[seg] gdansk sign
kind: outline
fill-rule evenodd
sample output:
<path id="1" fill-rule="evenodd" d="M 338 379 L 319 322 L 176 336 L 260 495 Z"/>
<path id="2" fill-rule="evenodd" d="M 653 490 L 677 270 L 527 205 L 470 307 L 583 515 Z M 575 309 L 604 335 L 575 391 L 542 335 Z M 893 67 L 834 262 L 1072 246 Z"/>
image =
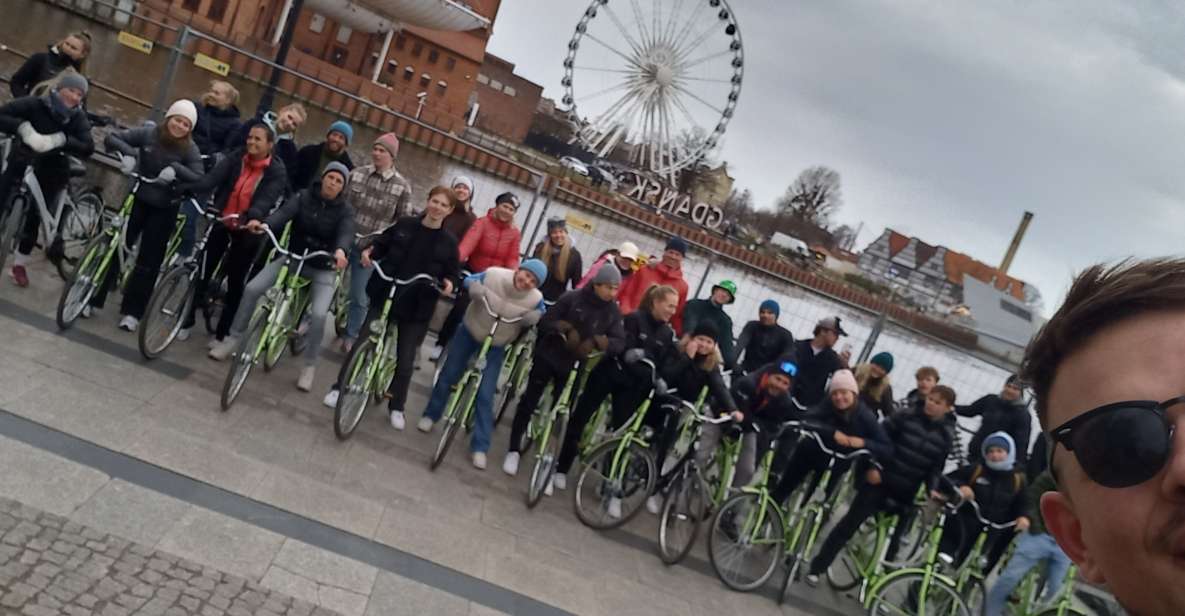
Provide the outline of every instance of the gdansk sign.
<path id="1" fill-rule="evenodd" d="M 629 198 L 654 207 L 661 212 L 669 212 L 676 216 L 713 230 L 717 229 L 723 221 L 724 214 L 721 207 L 700 202 L 693 204 L 691 195 L 680 193 L 675 189 L 635 172 L 629 172 L 625 174 L 625 181 L 633 180 L 633 187 L 626 194 Z"/>

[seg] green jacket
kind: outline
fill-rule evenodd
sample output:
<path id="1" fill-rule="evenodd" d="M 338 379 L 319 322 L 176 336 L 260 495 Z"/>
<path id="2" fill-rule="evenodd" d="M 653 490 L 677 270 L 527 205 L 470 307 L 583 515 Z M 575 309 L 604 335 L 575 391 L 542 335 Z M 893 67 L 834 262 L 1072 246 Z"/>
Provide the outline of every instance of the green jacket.
<path id="1" fill-rule="evenodd" d="M 724 312 L 723 307 L 715 305 L 711 299 L 696 299 L 687 302 L 683 315 L 683 333 L 689 336 L 701 321 L 711 322 L 718 330 L 718 345 L 727 367 L 731 369 L 735 361 L 734 350 L 733 325 L 731 318 Z"/>
<path id="2" fill-rule="evenodd" d="M 1055 482 L 1050 472 L 1046 470 L 1035 479 L 1026 491 L 1025 516 L 1029 518 L 1031 522 L 1029 532 L 1033 534 L 1041 534 L 1048 533 L 1040 508 L 1040 501 L 1043 494 L 1052 491 L 1058 491 Z"/>

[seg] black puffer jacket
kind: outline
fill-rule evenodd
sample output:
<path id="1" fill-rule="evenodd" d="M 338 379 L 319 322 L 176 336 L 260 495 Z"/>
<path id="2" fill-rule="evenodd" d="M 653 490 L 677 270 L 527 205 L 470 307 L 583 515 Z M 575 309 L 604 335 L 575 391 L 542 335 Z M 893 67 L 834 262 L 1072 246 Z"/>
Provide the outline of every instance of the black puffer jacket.
<path id="1" fill-rule="evenodd" d="M 674 347 L 676 343 L 674 331 L 669 323 L 659 323 L 648 311 L 638 310 L 623 317 L 623 326 L 625 333 L 625 350 L 642 349 L 646 358 L 652 361 L 661 370 L 663 361 Z M 627 372 L 640 384 L 650 384 L 651 374 L 649 367 L 636 363 L 626 367 Z"/>
<path id="2" fill-rule="evenodd" d="M 334 252 L 337 248 L 349 253 L 354 237 L 354 210 L 345 200 L 346 191 L 342 191 L 334 200 L 327 200 L 321 197 L 319 181 L 309 188 L 286 200 L 283 206 L 264 218 L 264 212 L 252 208 L 248 213 L 248 220 L 261 219 L 278 235 L 284 225 L 292 220 L 293 226 L 287 248 L 295 255 L 300 255 L 304 250 Z M 327 257 L 320 257 L 309 262 L 308 266 L 320 269 L 331 269 L 333 260 Z"/>
<path id="3" fill-rule="evenodd" d="M 790 331 L 777 324 L 766 326 L 757 321 L 751 321 L 744 326 L 736 346 L 738 357 L 743 353 L 744 357 L 740 367 L 747 373 L 754 372 L 785 355 L 793 353 L 794 338 Z"/>
<path id="4" fill-rule="evenodd" d="M 959 486 L 969 485 L 972 489 L 983 516 L 994 523 L 1000 524 L 1012 521 L 1025 513 L 1025 484 L 1023 472 L 990 470 L 986 465 L 973 464 L 961 468 L 947 476 Z"/>
<path id="5" fill-rule="evenodd" d="M 19 126 L 25 122 L 29 122 L 33 129 L 45 136 L 61 132 L 66 138 L 65 144 L 59 151 L 82 158 L 88 158 L 94 151 L 94 143 L 91 134 L 91 128 L 85 112 L 80 106 L 76 108 L 65 118 L 57 117 L 51 110 L 50 98 L 57 95 L 52 93 L 42 97 L 27 96 L 13 100 L 0 107 L 0 132 L 16 135 Z M 38 155 L 17 138 L 18 147 L 14 148 L 10 155 L 10 160 L 30 161 Z"/>
<path id="6" fill-rule="evenodd" d="M 823 402 L 807 411 L 802 417 L 802 421 L 818 429 L 824 443 L 828 448 L 837 449 L 833 432 L 840 431 L 849 436 L 860 437 L 866 441 L 865 446 L 877 461 L 884 461 L 890 459 L 894 453 L 894 447 L 875 413 L 857 399 L 855 406 L 844 412 L 838 412 L 828 397 Z M 849 452 L 849 448 L 838 448 L 839 452 Z"/>
<path id="7" fill-rule="evenodd" d="M 936 488 L 951 447 L 951 436 L 944 419 L 933 420 L 921 413 L 899 413 L 892 416 L 883 423 L 885 429 L 894 446 L 894 457 L 880 461 L 884 469 L 882 475 L 885 488 L 898 503 L 907 504 L 911 502 L 920 485 L 924 484 L 930 489 Z"/>
<path id="8" fill-rule="evenodd" d="M 178 190 L 200 193 L 214 190 L 214 208 L 220 211 L 224 210 L 243 169 L 244 149 L 240 148 L 221 159 L 215 167 L 198 181 L 181 185 Z M 248 212 L 256 212 L 257 216 L 261 217 L 275 208 L 280 199 L 284 196 L 287 185 L 287 176 L 284 164 L 274 154 L 253 192 Z M 239 223 L 231 223 L 230 227 L 239 227 Z"/>
<path id="9" fill-rule="evenodd" d="M 28 96 L 35 86 L 54 77 L 67 68 L 71 68 L 80 72 L 81 64 L 70 57 L 57 51 L 55 46 L 50 46 L 46 52 L 39 52 L 32 55 L 12 76 L 10 80 L 10 88 L 14 99 Z"/>
<path id="10" fill-rule="evenodd" d="M 240 112 L 238 108 L 232 105 L 229 109 L 222 109 L 209 105 L 197 104 L 198 120 L 193 130 L 193 138 L 202 155 L 210 155 L 230 149 L 241 148 L 242 144 L 227 143 L 232 141 L 231 136 L 238 132 L 242 124 Z"/>
<path id="11" fill-rule="evenodd" d="M 956 406 L 957 415 L 968 417 L 982 417 L 982 424 L 970 441 L 968 449 L 970 460 L 975 461 L 981 460 L 981 444 L 988 435 L 1000 431 L 1008 433 L 1013 439 L 1017 447 L 1016 464 L 1022 468 L 1026 463 L 1032 424 L 1032 416 L 1023 400 L 1009 402 L 994 394 L 983 396 L 968 406 Z"/>
<path id="12" fill-rule="evenodd" d="M 402 217 L 374 240 L 371 258 L 379 262 L 386 274 L 397 279 L 408 279 L 420 274 L 430 274 L 441 286 L 445 279 L 456 278 L 459 268 L 457 240 L 449 231 L 442 228 L 432 229 L 423 225 L 420 217 Z M 440 292 L 427 284 L 419 282 L 396 290 L 393 309 L 396 319 L 418 322 L 430 320 Z M 367 290 L 373 306 L 380 306 L 387 296 L 390 284 L 375 273 L 370 277 Z"/>
<path id="13" fill-rule="evenodd" d="M 176 189 L 179 185 L 200 179 L 203 169 L 198 148 L 191 140 L 176 148 L 167 147 L 160 141 L 160 127 L 152 125 L 109 133 L 105 140 L 106 150 L 118 152 L 138 159 L 137 172 L 148 179 L 156 178 L 164 168 L 172 166 L 177 172 L 178 181 L 169 186 L 147 183 L 142 183 L 136 195 L 136 201 L 154 207 L 164 207 L 170 205 L 181 193 Z"/>
<path id="14" fill-rule="evenodd" d="M 737 406 L 724 382 L 721 370 L 725 362 L 718 348 L 709 355 L 697 355 L 695 360 L 688 356 L 684 349 L 687 342 L 684 341 L 669 349 L 667 357 L 659 365 L 659 373 L 668 386 L 669 393 L 689 402 L 697 400 L 704 387 L 708 388 L 713 409 L 722 412 L 736 410 Z"/>
<path id="15" fill-rule="evenodd" d="M 564 293 L 554 306 L 547 309 L 539 323 L 539 335 L 533 361 L 545 361 L 557 369 L 569 368 L 595 350 L 595 336 L 605 336 L 607 343 L 604 353 L 610 358 L 619 354 L 625 349 L 625 333 L 619 308 L 615 300 L 602 301 L 591 286 L 580 290 L 575 290 Z"/>

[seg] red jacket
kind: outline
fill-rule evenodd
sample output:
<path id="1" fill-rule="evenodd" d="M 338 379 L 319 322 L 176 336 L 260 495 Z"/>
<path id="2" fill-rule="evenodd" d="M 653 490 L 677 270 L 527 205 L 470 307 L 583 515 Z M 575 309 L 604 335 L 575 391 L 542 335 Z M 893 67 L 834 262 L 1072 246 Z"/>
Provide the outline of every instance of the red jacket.
<path id="1" fill-rule="evenodd" d="M 660 262 L 644 268 L 625 279 L 619 289 L 617 297 L 622 314 L 627 314 L 637 310 L 645 293 L 653 285 L 667 285 L 672 287 L 678 292 L 679 300 L 677 312 L 671 320 L 670 324 L 677 334 L 682 335 L 682 317 L 688 294 L 688 284 L 683 280 L 681 269 L 673 269 Z"/>
<path id="2" fill-rule="evenodd" d="M 483 272 L 490 267 L 500 267 L 512 270 L 518 269 L 520 259 L 519 250 L 521 238 L 520 231 L 510 223 L 503 223 L 495 219 L 492 212 L 472 223 L 459 245 L 459 257 L 462 264 L 468 263 L 468 269 L 474 273 Z"/>

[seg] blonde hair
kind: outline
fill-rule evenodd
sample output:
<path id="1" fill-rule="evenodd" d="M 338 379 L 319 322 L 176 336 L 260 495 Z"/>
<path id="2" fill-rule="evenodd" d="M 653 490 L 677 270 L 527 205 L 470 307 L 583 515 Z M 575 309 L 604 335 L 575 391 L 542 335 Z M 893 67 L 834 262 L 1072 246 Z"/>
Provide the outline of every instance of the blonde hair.
<path id="1" fill-rule="evenodd" d="M 646 290 L 639 305 L 638 310 L 648 313 L 652 312 L 655 303 L 671 295 L 678 295 L 678 291 L 672 287 L 667 285 L 653 285 Z M 616 267 L 616 265 L 610 262 L 606 262 L 602 267 Z"/>
<path id="2" fill-rule="evenodd" d="M 212 91 L 217 88 L 224 88 L 229 95 L 230 100 L 229 105 L 234 106 L 239 102 L 240 96 L 240 92 L 230 82 L 222 80 L 212 80 L 209 85 L 209 90 Z M 209 104 L 206 96 L 203 96 L 203 104 Z"/>
<path id="3" fill-rule="evenodd" d="M 280 112 L 288 111 L 290 110 L 297 114 L 301 119 L 302 122 L 307 121 L 308 117 L 307 111 L 302 104 L 293 102 L 281 108 Z"/>

